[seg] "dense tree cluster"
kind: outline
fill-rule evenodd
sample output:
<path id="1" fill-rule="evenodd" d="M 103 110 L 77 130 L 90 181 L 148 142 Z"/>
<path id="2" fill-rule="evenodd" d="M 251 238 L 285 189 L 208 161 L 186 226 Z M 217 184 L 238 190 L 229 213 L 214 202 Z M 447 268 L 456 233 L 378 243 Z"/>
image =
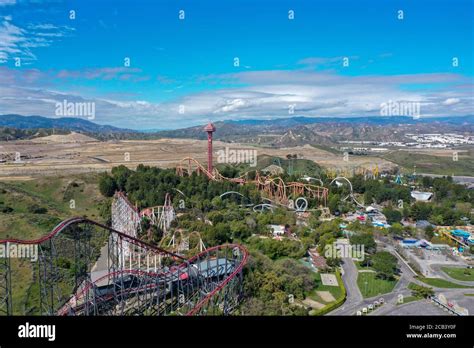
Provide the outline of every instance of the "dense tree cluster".
<path id="1" fill-rule="evenodd" d="M 111 197 L 116 190 L 125 191 L 131 202 L 136 203 L 141 207 L 163 205 L 166 193 L 173 195 L 178 207 L 180 202 L 184 204 L 186 208 L 194 207 L 207 212 L 213 208 L 213 204 L 212 200 L 226 191 L 235 191 L 240 193 L 251 200 L 259 200 L 260 195 L 253 185 L 240 185 L 226 181 L 218 182 L 208 180 L 206 176 L 194 173 L 190 176 L 181 177 L 176 175 L 172 169 L 163 169 L 139 165 L 135 172 L 124 166 L 115 167 L 112 171 L 111 175 L 105 174 L 100 179 L 99 186 L 101 193 L 107 197 Z M 235 200 L 240 200 L 241 198 L 234 197 Z M 183 197 L 179 192 L 180 190 L 184 195 Z M 214 203 L 218 203 L 217 199 Z"/>
<path id="2" fill-rule="evenodd" d="M 432 296 L 436 293 L 434 291 L 431 287 L 427 287 L 415 284 L 413 284 L 409 287 L 412 289 L 412 295 L 416 297 L 425 298 L 427 298 Z"/>
<path id="3" fill-rule="evenodd" d="M 363 233 L 361 234 L 355 234 L 350 237 L 350 241 L 351 245 L 363 245 L 364 247 L 364 252 L 371 254 L 375 252 L 376 248 L 376 243 L 374 238 L 372 234 L 368 233 Z"/>
<path id="4" fill-rule="evenodd" d="M 303 300 L 315 286 L 315 280 L 313 276 L 306 267 L 294 260 L 286 258 L 273 262 L 266 256 L 257 251 L 252 251 L 249 262 L 245 268 L 244 283 L 244 301 L 240 309 L 242 315 L 307 315 L 308 311 L 303 307 L 291 303 L 293 298 L 295 302 Z"/>
<path id="5" fill-rule="evenodd" d="M 267 238 L 263 239 L 256 236 L 252 238 L 248 241 L 250 247 L 256 249 L 260 251 L 271 259 L 275 260 L 279 259 L 283 257 L 288 257 L 298 259 L 304 256 L 306 250 L 302 246 L 301 242 L 295 240 L 285 239 L 281 240 L 276 240 L 271 238 Z"/>
<path id="6" fill-rule="evenodd" d="M 397 258 L 389 252 L 385 251 L 381 251 L 374 254 L 371 258 L 371 264 L 373 268 L 377 273 L 377 277 L 384 279 L 393 279 L 397 271 Z"/>
<path id="7" fill-rule="evenodd" d="M 393 204 L 397 204 L 399 200 L 409 203 L 411 199 L 410 194 L 410 187 L 399 185 L 390 181 L 387 177 L 382 180 L 377 180 L 371 179 L 365 180 L 362 175 L 355 175 L 351 180 L 354 192 L 360 194 L 364 195 L 364 200 L 366 204 L 371 204 L 374 202 L 379 204 L 383 202 L 392 202 Z"/>

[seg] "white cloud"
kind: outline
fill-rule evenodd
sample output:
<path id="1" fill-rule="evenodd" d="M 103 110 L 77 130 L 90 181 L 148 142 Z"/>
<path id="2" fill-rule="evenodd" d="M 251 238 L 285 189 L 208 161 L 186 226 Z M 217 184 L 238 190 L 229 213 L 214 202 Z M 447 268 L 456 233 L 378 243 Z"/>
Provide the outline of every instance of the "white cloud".
<path id="1" fill-rule="evenodd" d="M 225 112 L 236 111 L 249 104 L 244 100 L 240 98 L 235 98 L 237 99 L 225 100 L 225 105 L 224 105 L 213 111 L 213 113 Z"/>
<path id="2" fill-rule="evenodd" d="M 450 98 L 446 99 L 443 103 L 443 105 L 448 105 L 446 106 L 457 104 L 461 101 L 460 100 L 459 98 Z"/>
<path id="3" fill-rule="evenodd" d="M 54 102 L 66 99 L 72 101 L 94 101 L 96 105 L 96 117 L 95 122 L 129 128 L 146 129 L 185 127 L 211 121 L 256 118 L 262 119 L 295 116 L 320 117 L 329 116 L 371 116 L 380 115 L 380 104 L 390 102 L 415 101 L 420 103 L 421 116 L 451 116 L 474 114 L 473 105 L 472 86 L 462 75 L 450 74 L 424 74 L 385 76 L 343 76 L 335 74 L 306 71 L 263 71 L 243 72 L 238 74 L 202 77 L 200 81 L 234 81 L 237 87 L 204 91 L 159 103 L 135 98 L 133 94 L 123 97 L 108 98 L 104 97 L 86 98 L 77 93 L 65 93 L 54 90 L 54 81 L 46 73 L 33 69 L 24 69 L 20 70 L 0 68 L 0 113 L 17 113 L 27 115 L 40 115 L 54 117 Z M 120 75 L 123 71 L 112 68 L 85 69 L 82 75 L 79 70 L 72 74 L 64 72 L 62 77 L 74 78 L 78 77 L 101 78 Z M 444 88 L 417 90 L 401 88 L 411 84 L 438 84 Z M 294 104 L 294 114 L 289 114 L 289 106 Z M 179 113 L 180 105 L 184 105 L 184 114 Z M 58 72 L 49 73 L 59 77 Z M 44 85 L 45 81 L 49 81 L 50 85 Z"/>
<path id="4" fill-rule="evenodd" d="M 52 24 L 29 24 L 26 29 L 13 24 L 12 16 L 2 16 L 0 22 L 0 63 L 5 63 L 10 59 L 19 58 L 23 61 L 30 61 L 38 59 L 31 49 L 50 46 L 53 42 L 53 40 L 67 35 L 75 29 L 65 26 L 56 26 Z"/>
<path id="5" fill-rule="evenodd" d="M 303 59 L 297 62 L 297 64 L 305 66 L 309 68 L 326 68 L 330 67 L 343 66 L 343 64 L 347 59 L 349 63 L 353 60 L 360 58 L 357 56 L 350 56 L 346 57 L 340 56 L 338 57 L 311 57 Z"/>
<path id="6" fill-rule="evenodd" d="M 5 6 L 12 5 L 16 4 L 16 0 L 0 0 L 0 7 Z"/>

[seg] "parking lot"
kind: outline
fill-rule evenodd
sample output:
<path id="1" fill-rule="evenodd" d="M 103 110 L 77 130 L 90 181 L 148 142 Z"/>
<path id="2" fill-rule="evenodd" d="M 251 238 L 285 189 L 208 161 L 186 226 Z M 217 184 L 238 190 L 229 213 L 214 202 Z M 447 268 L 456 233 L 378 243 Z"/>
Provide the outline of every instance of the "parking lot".
<path id="1" fill-rule="evenodd" d="M 404 305 L 399 305 L 395 306 L 388 312 L 384 313 L 384 315 L 397 315 L 404 316 L 402 315 L 413 316 L 431 316 L 448 315 L 448 313 L 439 307 L 433 304 L 426 300 L 422 300 L 420 301 L 408 303 Z"/>
<path id="2" fill-rule="evenodd" d="M 463 267 L 467 266 L 465 262 L 461 257 L 452 255 L 450 250 L 430 250 L 422 248 L 415 248 L 411 249 L 406 249 L 404 250 L 408 257 L 414 260 L 419 267 L 422 274 L 426 277 L 434 277 L 436 278 L 445 277 L 443 273 L 439 271 L 439 266 L 437 270 L 430 266 L 433 265 L 446 265 Z"/>

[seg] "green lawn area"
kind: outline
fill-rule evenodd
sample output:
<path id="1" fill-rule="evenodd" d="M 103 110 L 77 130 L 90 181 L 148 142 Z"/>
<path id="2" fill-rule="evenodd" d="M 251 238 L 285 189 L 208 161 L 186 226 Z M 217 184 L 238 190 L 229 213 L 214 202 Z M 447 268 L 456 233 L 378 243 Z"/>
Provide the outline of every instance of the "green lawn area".
<path id="1" fill-rule="evenodd" d="M 434 287 L 443 288 L 474 288 L 474 286 L 469 286 L 457 284 L 448 281 L 443 279 L 435 278 L 430 278 L 418 277 L 419 280 L 425 283 Z"/>
<path id="2" fill-rule="evenodd" d="M 391 292 L 395 286 L 398 280 L 386 280 L 377 278 L 375 273 L 369 272 L 358 273 L 357 283 L 362 294 L 364 298 L 372 297 L 375 296 Z"/>
<path id="3" fill-rule="evenodd" d="M 453 279 L 464 281 L 474 281 L 474 269 L 463 268 L 449 267 L 442 267 L 442 270 Z"/>
<path id="4" fill-rule="evenodd" d="M 474 297 L 474 294 L 464 294 L 464 296 L 473 297 Z"/>
<path id="5" fill-rule="evenodd" d="M 354 261 L 354 265 L 355 264 L 357 269 L 359 270 L 366 271 L 374 271 L 373 267 L 370 267 L 362 266 L 360 262 L 358 261 Z"/>

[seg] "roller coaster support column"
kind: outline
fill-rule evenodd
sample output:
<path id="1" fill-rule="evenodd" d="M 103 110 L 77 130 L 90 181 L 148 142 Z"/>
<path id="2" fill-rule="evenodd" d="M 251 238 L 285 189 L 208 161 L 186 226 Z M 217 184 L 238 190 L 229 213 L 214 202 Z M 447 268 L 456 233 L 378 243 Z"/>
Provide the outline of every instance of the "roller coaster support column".
<path id="1" fill-rule="evenodd" d="M 60 279 L 60 275 L 58 267 L 56 246 L 51 238 L 47 242 L 38 246 L 39 250 L 38 269 L 38 277 L 40 292 L 40 305 L 41 315 L 54 315 L 55 311 L 55 301 L 57 301 L 59 297 L 58 280 Z"/>
<path id="2" fill-rule="evenodd" d="M 211 173 L 213 172 L 213 162 L 212 164 L 213 157 L 212 140 L 213 134 L 216 130 L 215 126 L 211 123 L 209 123 L 204 129 L 205 132 L 207 132 L 208 140 L 208 172 Z"/>
<path id="3" fill-rule="evenodd" d="M 0 260 L 0 313 L 3 313 L 5 315 L 12 315 L 11 280 L 10 258 L 5 255 Z M 5 246 L 5 253 L 8 252 L 9 243 L 8 242 L 4 244 Z"/>

